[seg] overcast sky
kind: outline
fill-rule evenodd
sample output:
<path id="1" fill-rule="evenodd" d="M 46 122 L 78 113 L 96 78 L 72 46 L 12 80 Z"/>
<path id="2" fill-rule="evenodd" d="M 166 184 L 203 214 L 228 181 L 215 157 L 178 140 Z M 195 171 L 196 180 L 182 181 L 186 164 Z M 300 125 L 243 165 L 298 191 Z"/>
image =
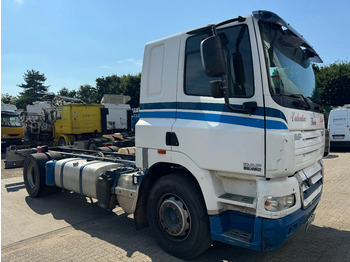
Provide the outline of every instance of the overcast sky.
<path id="1" fill-rule="evenodd" d="M 16 85 L 23 83 L 23 74 L 28 70 L 34 69 L 44 73 L 47 78 L 46 84 L 50 85 L 49 92 L 55 92 L 64 87 L 70 90 L 78 89 L 80 85 L 87 84 L 95 86 L 95 78 L 112 75 L 135 74 L 141 72 L 144 45 L 147 42 L 209 24 L 236 17 L 250 14 L 255 10 L 268 10 L 276 13 L 302 34 L 321 56 L 326 65 L 339 60 L 350 60 L 350 1 L 325 0 L 309 1 L 227 0 L 222 1 L 204 0 L 169 1 L 135 0 L 128 1 L 106 0 L 1 0 L 1 94 L 17 95 L 23 90 Z"/>

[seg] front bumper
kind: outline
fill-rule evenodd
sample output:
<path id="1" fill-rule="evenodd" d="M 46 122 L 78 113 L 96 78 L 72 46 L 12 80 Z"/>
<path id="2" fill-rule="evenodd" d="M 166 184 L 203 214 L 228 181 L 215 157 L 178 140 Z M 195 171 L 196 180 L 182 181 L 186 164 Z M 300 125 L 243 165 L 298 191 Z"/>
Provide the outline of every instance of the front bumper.
<path id="1" fill-rule="evenodd" d="M 349 148 L 350 146 L 350 141 L 331 141 L 330 143 L 330 147 L 333 148 L 339 147 L 340 149 L 340 147 L 345 148 Z"/>
<path id="2" fill-rule="evenodd" d="M 21 139 L 1 139 L 1 149 L 4 150 L 5 150 L 7 146 L 8 147 L 12 145 L 22 145 L 24 143 L 24 139 L 20 138 Z"/>
<path id="3" fill-rule="evenodd" d="M 320 200 L 321 192 L 308 207 L 304 209 L 302 208 L 287 216 L 279 219 L 267 219 L 235 211 L 226 211 L 218 215 L 210 216 L 211 235 L 212 239 L 229 244 L 230 244 L 256 250 L 272 250 L 276 248 L 284 242 L 292 235 L 303 225 L 307 222 L 308 218 L 313 214 Z"/>

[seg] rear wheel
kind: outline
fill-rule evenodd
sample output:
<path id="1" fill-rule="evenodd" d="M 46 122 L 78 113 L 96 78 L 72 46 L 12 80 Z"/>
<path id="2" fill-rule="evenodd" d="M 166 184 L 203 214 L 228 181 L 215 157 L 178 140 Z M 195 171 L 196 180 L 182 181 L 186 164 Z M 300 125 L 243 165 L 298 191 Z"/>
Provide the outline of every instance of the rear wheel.
<path id="1" fill-rule="evenodd" d="M 60 137 L 58 141 L 58 145 L 61 146 L 66 146 L 67 145 L 66 140 L 62 137 Z"/>
<path id="2" fill-rule="evenodd" d="M 45 165 L 49 158 L 46 154 L 42 153 L 36 153 L 28 156 L 24 162 L 23 175 L 24 183 L 27 191 L 30 196 L 34 198 L 45 195 L 45 194 L 49 193 L 50 189 L 45 183 Z"/>
<path id="3" fill-rule="evenodd" d="M 209 221 L 204 202 L 200 191 L 195 183 L 188 177 L 180 173 L 167 175 L 159 179 L 152 188 L 148 200 L 147 211 L 148 221 L 153 232 L 160 246 L 167 252 L 181 259 L 192 259 L 198 256 L 208 248 L 211 242 L 210 234 Z"/>

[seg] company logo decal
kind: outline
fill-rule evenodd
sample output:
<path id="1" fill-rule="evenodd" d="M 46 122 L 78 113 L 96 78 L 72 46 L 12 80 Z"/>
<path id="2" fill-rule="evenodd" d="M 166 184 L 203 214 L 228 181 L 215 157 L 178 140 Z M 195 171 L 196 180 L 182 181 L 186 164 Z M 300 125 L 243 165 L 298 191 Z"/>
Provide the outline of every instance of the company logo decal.
<path id="1" fill-rule="evenodd" d="M 316 119 L 315 121 L 314 117 L 311 117 L 311 125 L 316 125 Z"/>
<path id="2" fill-rule="evenodd" d="M 345 122 L 346 120 L 346 118 L 338 117 L 340 118 L 333 118 L 333 122 Z"/>
<path id="3" fill-rule="evenodd" d="M 306 122 L 306 117 L 304 115 L 300 115 L 298 112 L 297 114 L 294 112 L 292 112 L 291 118 L 293 122 Z"/>
<path id="4" fill-rule="evenodd" d="M 294 134 L 294 140 L 297 141 L 301 139 L 302 138 L 302 134 L 300 133 L 296 134 Z"/>

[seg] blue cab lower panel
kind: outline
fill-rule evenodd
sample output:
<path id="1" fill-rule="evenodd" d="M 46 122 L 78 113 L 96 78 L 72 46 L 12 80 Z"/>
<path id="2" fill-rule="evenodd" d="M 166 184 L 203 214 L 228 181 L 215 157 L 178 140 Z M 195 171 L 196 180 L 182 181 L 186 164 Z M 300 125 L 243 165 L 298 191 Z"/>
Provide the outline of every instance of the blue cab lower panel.
<path id="1" fill-rule="evenodd" d="M 301 227 L 313 213 L 320 200 L 320 194 L 310 206 L 305 209 L 300 209 L 288 216 L 278 219 L 270 219 L 258 217 L 236 211 L 226 211 L 218 215 L 210 216 L 211 236 L 213 240 L 251 249 L 256 250 L 273 250 L 283 243 Z"/>

